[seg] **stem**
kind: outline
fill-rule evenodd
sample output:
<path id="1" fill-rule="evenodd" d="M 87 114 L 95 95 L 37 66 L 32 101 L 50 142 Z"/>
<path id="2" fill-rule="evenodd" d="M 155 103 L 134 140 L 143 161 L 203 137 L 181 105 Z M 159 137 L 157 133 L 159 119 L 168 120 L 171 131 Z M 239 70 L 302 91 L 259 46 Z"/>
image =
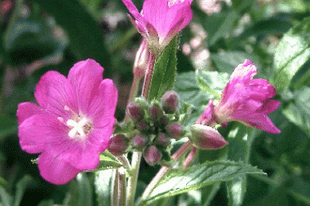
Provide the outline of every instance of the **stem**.
<path id="1" fill-rule="evenodd" d="M 184 161 L 183 165 L 183 169 L 187 168 L 189 164 L 193 161 L 194 158 L 197 153 L 197 148 L 195 147 L 193 147 L 191 151 L 188 155 Z"/>
<path id="2" fill-rule="evenodd" d="M 144 201 L 150 194 L 159 182 L 172 168 L 163 166 L 152 180 L 148 185 L 143 194 L 140 203 L 137 205 L 141 206 L 144 205 Z M 188 141 L 180 147 L 174 155 L 172 156 L 174 160 L 179 160 L 182 155 L 186 154 L 189 149 L 190 149 L 191 143 Z"/>
<path id="3" fill-rule="evenodd" d="M 136 189 L 138 177 L 140 165 L 142 154 L 143 153 L 134 151 L 132 157 L 132 168 L 131 172 L 132 176 L 128 179 L 127 198 L 127 206 L 133 206 L 134 204 Z"/>
<path id="4" fill-rule="evenodd" d="M 118 187 L 119 201 L 119 206 L 126 206 L 126 180 L 125 169 L 122 167 L 118 169 L 119 175 L 119 183 Z"/>
<path id="5" fill-rule="evenodd" d="M 143 85 L 142 96 L 146 98 L 144 99 L 148 99 L 149 94 L 150 90 L 150 88 L 153 76 L 154 66 L 156 58 L 156 56 L 154 54 L 150 53 L 149 61 L 147 70 L 145 76 Z"/>
<path id="6" fill-rule="evenodd" d="M 120 163 L 124 166 L 125 169 L 129 172 L 131 168 L 130 164 L 126 156 L 124 155 L 120 155 L 122 156 L 116 156 L 116 157 Z"/>
<path id="7" fill-rule="evenodd" d="M 118 170 L 115 170 L 115 174 L 113 186 L 112 196 L 111 205 L 114 206 L 119 206 L 118 203 L 118 189 L 119 185 L 118 187 L 119 174 Z"/>

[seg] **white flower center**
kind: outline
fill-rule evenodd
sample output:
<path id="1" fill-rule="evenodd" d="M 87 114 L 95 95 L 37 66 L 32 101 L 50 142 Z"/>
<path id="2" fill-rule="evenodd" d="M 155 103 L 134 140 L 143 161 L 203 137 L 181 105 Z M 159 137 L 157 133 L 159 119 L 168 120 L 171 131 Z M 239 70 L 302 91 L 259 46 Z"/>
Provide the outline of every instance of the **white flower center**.
<path id="1" fill-rule="evenodd" d="M 79 119 L 79 121 L 76 121 L 72 119 L 67 120 L 66 125 L 70 127 L 71 129 L 68 134 L 69 137 L 72 138 L 77 138 L 82 139 L 86 137 L 90 130 L 92 125 L 91 124 L 86 118 L 81 118 L 83 119 Z"/>

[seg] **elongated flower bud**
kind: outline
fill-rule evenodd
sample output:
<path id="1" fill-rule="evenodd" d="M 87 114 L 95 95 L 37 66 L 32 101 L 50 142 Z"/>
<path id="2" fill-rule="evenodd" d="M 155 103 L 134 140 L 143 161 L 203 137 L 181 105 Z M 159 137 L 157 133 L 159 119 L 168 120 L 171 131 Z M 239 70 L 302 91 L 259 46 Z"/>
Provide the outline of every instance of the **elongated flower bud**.
<path id="1" fill-rule="evenodd" d="M 144 76 L 146 69 L 148 65 L 150 54 L 149 48 L 148 47 L 148 43 L 144 37 L 142 41 L 142 42 L 136 54 L 134 65 L 134 68 L 133 72 L 135 77 L 137 78 L 141 78 Z"/>
<path id="2" fill-rule="evenodd" d="M 108 150 L 110 153 L 116 156 L 118 156 L 122 155 L 126 153 L 129 146 L 129 141 L 127 137 L 121 134 L 118 134 L 110 139 L 110 144 Z"/>
<path id="3" fill-rule="evenodd" d="M 168 146 L 170 142 L 170 140 L 166 134 L 164 133 L 159 133 L 156 137 L 155 142 L 156 140 L 156 143 L 164 147 Z"/>
<path id="4" fill-rule="evenodd" d="M 169 91 L 165 93 L 162 98 L 162 104 L 163 108 L 166 113 L 171 114 L 175 113 L 178 107 L 179 103 L 179 95 L 174 91 Z"/>
<path id="5" fill-rule="evenodd" d="M 219 149 L 223 147 L 229 143 L 225 141 L 225 140 L 217 130 L 211 127 L 199 124 L 196 124 L 192 126 L 190 140 L 192 144 L 196 147 L 200 149 L 207 150 L 215 149 Z"/>
<path id="6" fill-rule="evenodd" d="M 165 128 L 167 133 L 171 138 L 178 139 L 182 136 L 183 130 L 183 128 L 181 124 L 177 122 L 173 122 L 175 123 L 170 123 L 170 124 L 165 127 L 167 128 Z"/>
<path id="7" fill-rule="evenodd" d="M 128 115 L 129 115 L 131 119 L 137 122 L 138 122 L 143 119 L 144 115 L 144 111 L 141 106 L 140 106 L 137 104 L 133 102 L 130 102 L 127 106 L 127 107 L 126 111 Z"/>
<path id="8" fill-rule="evenodd" d="M 162 153 L 160 152 L 156 146 L 152 145 L 153 146 L 150 146 L 145 150 L 143 155 L 145 160 L 149 165 L 153 166 L 160 161 L 162 157 Z"/>

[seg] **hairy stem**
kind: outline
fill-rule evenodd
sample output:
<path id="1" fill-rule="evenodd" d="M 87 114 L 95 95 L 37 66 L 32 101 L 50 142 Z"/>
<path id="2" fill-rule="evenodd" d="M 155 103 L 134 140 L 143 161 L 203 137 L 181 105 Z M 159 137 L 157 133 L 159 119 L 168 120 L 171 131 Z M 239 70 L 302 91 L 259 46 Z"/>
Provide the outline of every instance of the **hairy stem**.
<path id="1" fill-rule="evenodd" d="M 145 76 L 143 85 L 142 96 L 146 98 L 144 99 L 148 99 L 149 94 L 152 81 L 154 71 L 154 67 L 156 59 L 156 56 L 154 54 L 150 53 L 149 61 L 147 70 Z"/>
<path id="2" fill-rule="evenodd" d="M 136 190 L 138 177 L 140 166 L 140 165 L 142 154 L 143 153 L 139 152 L 134 151 L 132 157 L 132 165 L 131 176 L 128 180 L 127 195 L 127 206 L 133 206 L 134 204 Z"/>

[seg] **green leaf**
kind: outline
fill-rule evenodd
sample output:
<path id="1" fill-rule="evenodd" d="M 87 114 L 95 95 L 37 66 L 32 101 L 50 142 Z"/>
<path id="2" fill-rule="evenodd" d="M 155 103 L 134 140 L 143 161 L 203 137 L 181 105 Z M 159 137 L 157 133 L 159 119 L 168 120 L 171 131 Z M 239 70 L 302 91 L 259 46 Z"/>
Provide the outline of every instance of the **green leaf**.
<path id="1" fill-rule="evenodd" d="M 214 96 L 213 98 L 215 98 L 220 99 L 221 95 L 221 94 L 227 83 L 229 79 L 229 75 L 226 73 L 219 73 L 215 71 L 201 71 L 196 73 L 196 77 L 198 85 L 200 88 L 202 90 Z"/>
<path id="2" fill-rule="evenodd" d="M 53 200 L 45 200 L 41 201 L 38 205 L 39 206 L 55 206 L 55 204 Z"/>
<path id="3" fill-rule="evenodd" d="M 305 131 L 308 135 L 310 138 L 310 87 L 306 87 L 293 93 L 293 97 L 294 101 L 290 102 L 287 106 L 284 107 L 283 112 L 284 116 L 290 121 Z"/>
<path id="4" fill-rule="evenodd" d="M 99 165 L 95 171 L 101 170 L 116 169 L 120 167 L 122 167 L 122 165 L 111 153 L 106 150 L 104 153 L 100 154 L 100 160 Z"/>
<path id="5" fill-rule="evenodd" d="M 16 190 L 14 202 L 14 206 L 19 206 L 22 199 L 27 186 L 32 179 L 30 176 L 27 175 L 25 176 L 20 180 L 18 182 L 16 186 Z"/>
<path id="6" fill-rule="evenodd" d="M 239 19 L 239 14 L 235 11 L 230 11 L 230 12 L 213 14 L 207 18 L 207 19 L 204 24 L 208 34 L 208 39 L 211 46 L 215 44 L 220 38 L 223 38 L 231 34 L 231 30 L 236 21 Z"/>
<path id="7" fill-rule="evenodd" d="M 79 173 L 74 181 L 71 182 L 69 192 L 68 192 L 64 201 L 64 205 L 71 206 L 83 206 L 87 205 L 88 206 L 92 206 L 92 196 L 93 194 L 92 187 L 86 173 Z"/>
<path id="8" fill-rule="evenodd" d="M 5 187 L 0 186 L 0 206 L 11 206 L 12 204 L 12 197 L 8 194 L 4 188 Z"/>
<path id="9" fill-rule="evenodd" d="M 114 170 L 102 170 L 104 171 L 100 171 L 96 172 L 95 181 L 94 181 L 96 196 L 97 194 L 97 200 L 98 206 L 102 206 L 111 205 L 112 189 L 113 184 Z"/>
<path id="10" fill-rule="evenodd" d="M 169 44 L 165 49 L 163 53 L 159 56 L 155 63 L 154 68 L 153 78 L 151 84 L 149 95 L 149 99 L 150 101 L 154 99 L 160 99 L 166 91 L 170 90 L 172 89 L 175 82 L 176 70 L 177 60 L 176 53 L 176 49 L 178 45 L 177 42 L 177 38 L 176 36 Z"/>
<path id="11" fill-rule="evenodd" d="M 70 40 L 69 46 L 71 50 L 78 60 L 83 60 L 89 58 L 95 59 L 99 63 L 105 68 L 105 76 L 107 76 L 108 69 L 106 69 L 110 67 L 110 58 L 103 41 L 103 34 L 100 29 L 98 24 L 93 20 L 91 16 L 81 4 L 78 0 L 32 0 L 32 2 L 38 3 L 41 7 L 56 19 L 57 24 L 61 26 L 66 32 Z"/>
<path id="12" fill-rule="evenodd" d="M 293 77 L 300 68 L 309 60 L 310 56 L 310 18 L 306 18 L 298 25 L 294 27 L 288 32 L 284 36 L 277 47 L 275 52 L 274 61 L 274 69 L 275 73 L 273 82 L 278 91 L 282 91 L 288 89 L 288 88 Z"/>
<path id="13" fill-rule="evenodd" d="M 228 52 L 216 54 L 211 54 L 211 58 L 215 65 L 218 71 L 223 72 L 230 73 L 228 74 L 232 73 L 235 68 L 236 67 L 240 64 L 243 63 L 245 59 L 247 59 L 251 60 L 257 67 L 259 71 L 261 69 L 260 60 L 256 55 L 244 52 L 238 51 L 228 51 Z"/>
<path id="14" fill-rule="evenodd" d="M 187 192 L 192 190 L 196 190 L 203 187 L 217 183 L 222 182 L 228 181 L 246 174 L 265 174 L 265 173 L 253 166 L 246 164 L 242 162 L 222 161 L 215 161 L 213 162 L 207 162 L 203 164 L 194 166 L 184 170 L 183 169 L 173 170 L 168 174 L 166 178 L 161 181 L 153 190 L 150 194 L 147 200 L 145 200 L 145 204 L 154 200 L 179 194 Z"/>
<path id="15" fill-rule="evenodd" d="M 253 135 L 255 130 L 253 128 L 249 128 L 241 124 L 236 122 L 230 130 L 227 136 L 228 136 L 229 147 L 228 156 L 229 159 L 235 161 L 242 161 L 248 163 L 250 152 L 251 146 L 254 138 Z M 245 175 L 243 175 L 230 181 L 226 183 L 227 192 L 229 205 L 232 206 L 237 206 L 242 205 L 243 200 L 246 192 L 247 180 Z"/>
<path id="16" fill-rule="evenodd" d="M 213 96 L 201 90 L 196 80 L 196 76 L 195 72 L 186 72 L 176 76 L 176 81 L 174 86 L 174 90 L 179 94 L 181 100 L 191 104 L 195 106 L 195 107 L 199 107 L 203 105 L 207 105 L 209 99 Z"/>

